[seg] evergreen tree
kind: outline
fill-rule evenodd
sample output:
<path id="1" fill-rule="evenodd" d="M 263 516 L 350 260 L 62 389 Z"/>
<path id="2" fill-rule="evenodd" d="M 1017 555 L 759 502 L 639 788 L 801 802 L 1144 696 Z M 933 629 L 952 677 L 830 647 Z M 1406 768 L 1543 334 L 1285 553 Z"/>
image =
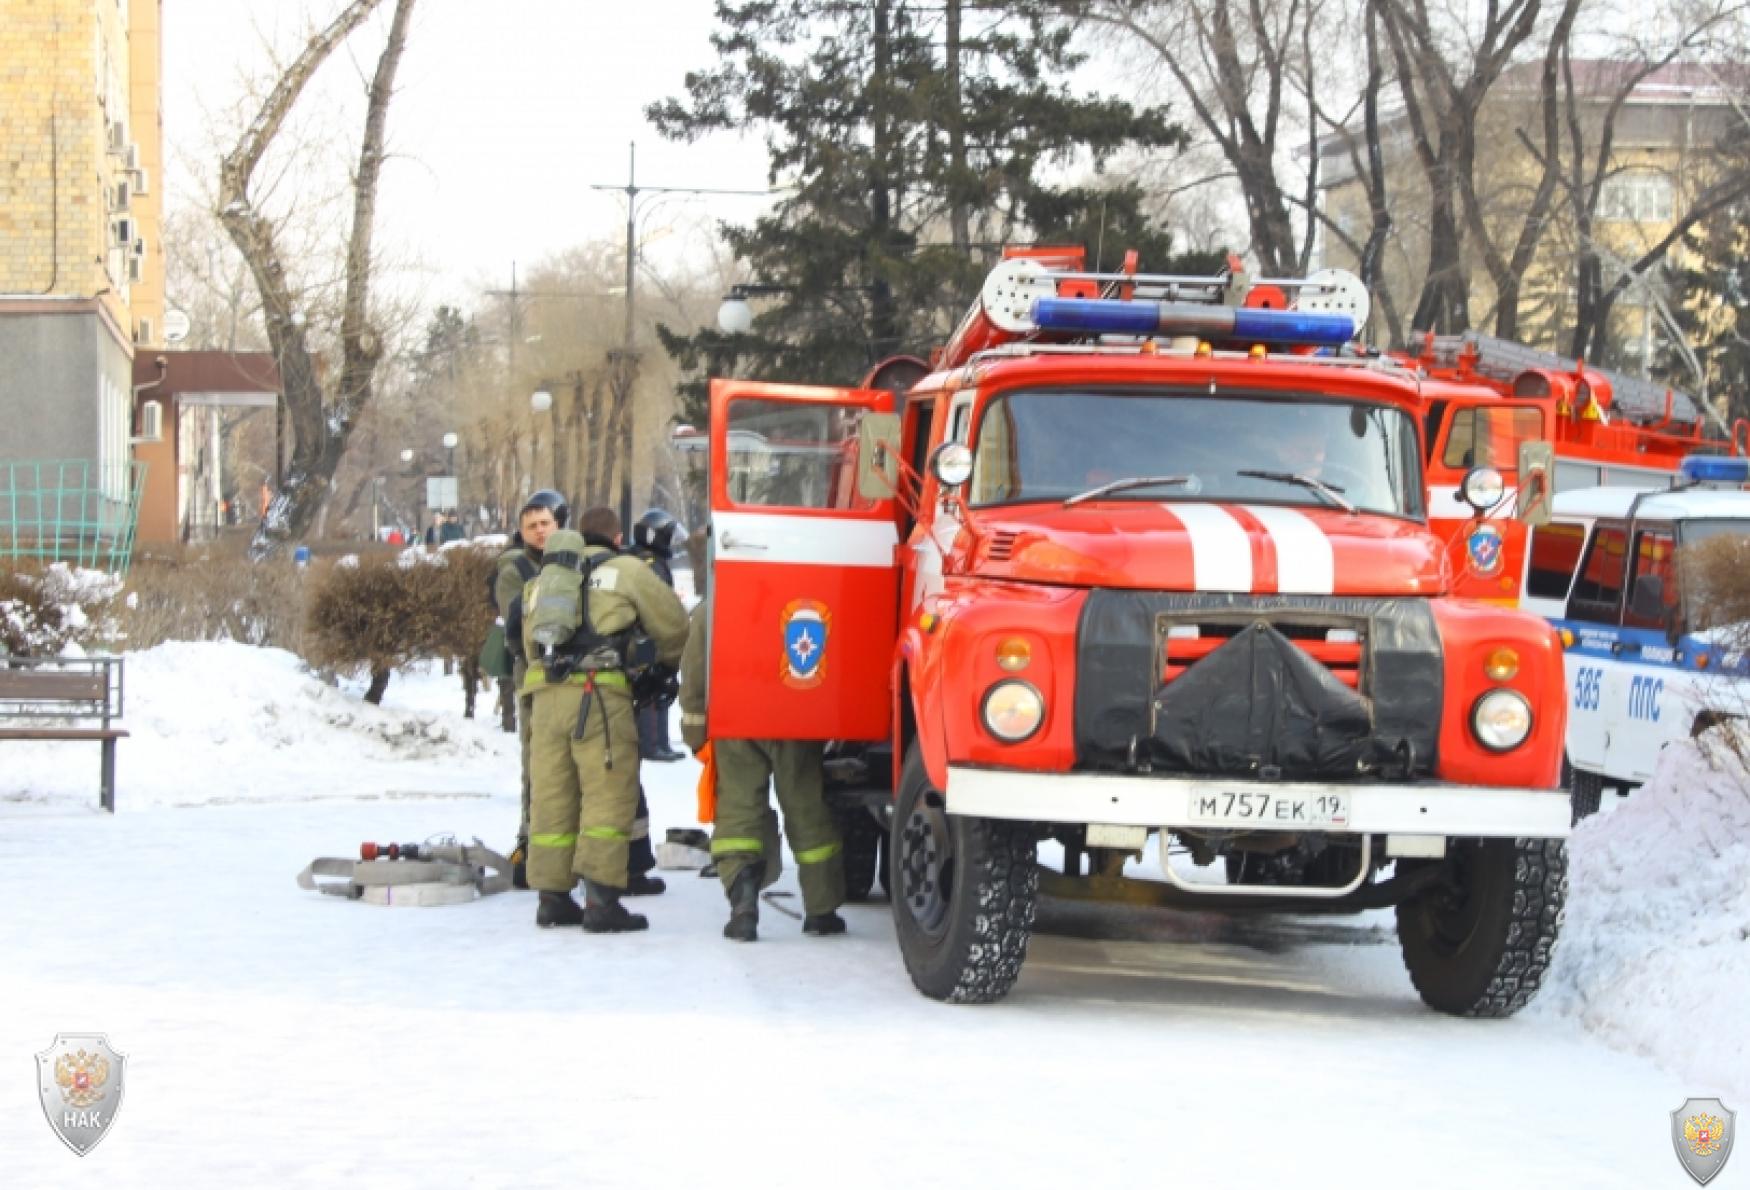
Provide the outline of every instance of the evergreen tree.
<path id="1" fill-rule="evenodd" d="M 1071 93 L 1063 81 L 1084 59 L 1072 46 L 1076 4 L 1057 0 L 717 0 L 716 67 L 686 76 L 686 97 L 653 104 L 647 114 L 665 136 L 686 141 L 719 130 L 759 130 L 765 135 L 772 183 L 788 189 L 772 211 L 749 226 L 723 228 L 733 251 L 759 282 L 784 288 L 760 303 L 753 331 L 746 335 L 661 333 L 664 344 L 688 372 L 819 383 L 854 383 L 877 360 L 896 353 L 923 354 L 946 337 L 1007 242 L 1081 243 L 1113 265 L 1124 249 L 1136 247 L 1150 270 L 1218 265 L 1220 256 L 1176 261 L 1170 234 L 1152 222 L 1138 187 L 1099 189 L 1059 185 L 1053 176 L 1090 163 L 1097 169 L 1122 148 L 1177 151 L 1186 137 L 1164 110 Z M 689 420 L 704 425 L 703 380 L 683 388 Z"/>

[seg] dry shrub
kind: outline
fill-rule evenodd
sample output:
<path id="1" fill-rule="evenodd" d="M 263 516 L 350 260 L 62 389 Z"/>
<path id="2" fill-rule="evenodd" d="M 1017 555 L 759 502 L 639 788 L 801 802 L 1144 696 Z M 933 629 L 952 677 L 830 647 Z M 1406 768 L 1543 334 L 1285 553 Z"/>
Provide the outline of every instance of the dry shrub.
<path id="1" fill-rule="evenodd" d="M 1740 645 L 1750 638 L 1750 535 L 1724 534 L 1683 546 L 1679 552 L 1680 584 L 1686 595 L 1689 623 L 1692 631 L 1710 629 L 1726 635 L 1734 645 Z"/>
<path id="2" fill-rule="evenodd" d="M 105 572 L 74 567 L 62 562 L 50 563 L 18 562 L 0 570 L 0 654 L 46 657 L 112 647 L 118 635 L 117 613 L 120 603 L 121 579 Z"/>
<path id="3" fill-rule="evenodd" d="M 335 565 L 315 586 L 307 619 L 306 659 L 318 667 L 348 674 L 369 673 L 370 683 L 365 698 L 379 704 L 392 671 L 430 655 L 430 643 L 440 637 L 444 608 L 437 592 L 442 584 L 432 581 L 435 567 L 402 564 L 397 560 L 370 559 L 353 565 Z"/>
<path id="4" fill-rule="evenodd" d="M 479 667 L 479 657 L 487 635 L 498 615 L 489 595 L 502 546 L 453 545 L 440 552 L 434 566 L 418 568 L 427 571 L 444 612 L 437 625 L 437 635 L 428 645 L 432 656 L 454 660 L 461 676 L 465 695 L 464 716 L 473 719 L 482 676 Z"/>
<path id="5" fill-rule="evenodd" d="M 244 556 L 211 556 L 202 554 L 181 558 L 142 558 L 133 566 L 127 582 L 128 606 L 121 618 L 129 648 L 149 648 L 166 641 L 236 641 L 250 645 L 278 647 L 303 655 L 307 600 L 319 576 L 280 560 L 253 564 Z"/>
<path id="6" fill-rule="evenodd" d="M 1679 581 L 1685 596 L 1688 632 L 1700 632 L 1719 650 L 1717 675 L 1705 691 L 1707 710 L 1697 717 L 1697 727 L 1716 726 L 1720 729 L 1707 732 L 1702 741 L 1704 751 L 1722 751 L 1741 763 L 1739 771 L 1750 767 L 1750 698 L 1746 698 L 1742 661 L 1750 651 L 1750 535 L 1725 534 L 1682 546 L 1678 553 Z"/>
<path id="7" fill-rule="evenodd" d="M 488 583 L 499 551 L 491 547 L 462 545 L 428 556 L 413 549 L 395 559 L 375 559 L 337 564 L 315 582 L 307 620 L 305 658 L 318 667 L 344 673 L 369 673 L 371 682 L 365 698 L 378 704 L 393 671 L 419 660 L 438 659 L 456 662 L 462 676 L 468 717 L 472 717 L 479 680 L 478 655 L 496 615 L 488 600 Z"/>

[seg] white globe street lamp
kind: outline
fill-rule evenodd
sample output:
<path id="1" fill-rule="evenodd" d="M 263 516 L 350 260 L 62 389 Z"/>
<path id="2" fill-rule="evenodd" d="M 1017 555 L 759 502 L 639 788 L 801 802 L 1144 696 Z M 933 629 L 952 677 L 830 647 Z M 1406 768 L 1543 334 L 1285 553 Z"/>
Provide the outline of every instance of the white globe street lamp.
<path id="1" fill-rule="evenodd" d="M 533 412 L 538 414 L 547 412 L 552 406 L 553 400 L 552 395 L 548 390 L 536 390 L 530 397 L 530 406 Z"/>
<path id="2" fill-rule="evenodd" d="M 717 321 L 720 328 L 725 334 L 736 335 L 747 333 L 753 326 L 754 316 L 750 306 L 744 298 L 732 295 L 721 303 L 717 316 Z"/>

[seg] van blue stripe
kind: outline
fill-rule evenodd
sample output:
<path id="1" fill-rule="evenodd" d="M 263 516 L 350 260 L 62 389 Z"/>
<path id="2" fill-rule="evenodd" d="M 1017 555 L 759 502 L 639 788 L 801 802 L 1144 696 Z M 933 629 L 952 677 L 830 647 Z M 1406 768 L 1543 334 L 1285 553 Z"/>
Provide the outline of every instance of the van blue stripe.
<path id="1" fill-rule="evenodd" d="M 1703 674 L 1750 675 L 1750 657 L 1739 651 L 1726 649 L 1693 635 L 1683 635 L 1674 645 L 1660 630 L 1606 625 L 1573 619 L 1550 619 L 1550 623 L 1559 630 L 1564 629 L 1573 633 L 1576 643 L 1566 650 L 1569 654 L 1606 659 L 1643 666 Z M 1705 654 L 1708 660 L 1705 669 L 1695 665 L 1696 654 Z"/>

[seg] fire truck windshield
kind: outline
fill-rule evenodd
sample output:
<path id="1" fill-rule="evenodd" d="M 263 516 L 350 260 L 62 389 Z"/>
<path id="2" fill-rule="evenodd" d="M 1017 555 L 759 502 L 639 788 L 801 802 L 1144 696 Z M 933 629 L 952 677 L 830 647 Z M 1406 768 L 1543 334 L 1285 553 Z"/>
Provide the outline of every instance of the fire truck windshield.
<path id="1" fill-rule="evenodd" d="M 1207 394 L 1155 389 L 1110 391 L 1036 390 L 1001 394 L 984 410 L 977 432 L 969 501 L 973 507 L 1086 498 L 1092 489 L 1110 488 L 1096 499 L 1157 501 L 1186 499 L 1320 505 L 1411 518 L 1423 517 L 1423 493 L 1415 424 L 1404 412 L 1391 406 L 1339 401 L 1309 395 Z M 1170 477 L 1176 482 L 1130 485 L 1137 477 Z"/>

